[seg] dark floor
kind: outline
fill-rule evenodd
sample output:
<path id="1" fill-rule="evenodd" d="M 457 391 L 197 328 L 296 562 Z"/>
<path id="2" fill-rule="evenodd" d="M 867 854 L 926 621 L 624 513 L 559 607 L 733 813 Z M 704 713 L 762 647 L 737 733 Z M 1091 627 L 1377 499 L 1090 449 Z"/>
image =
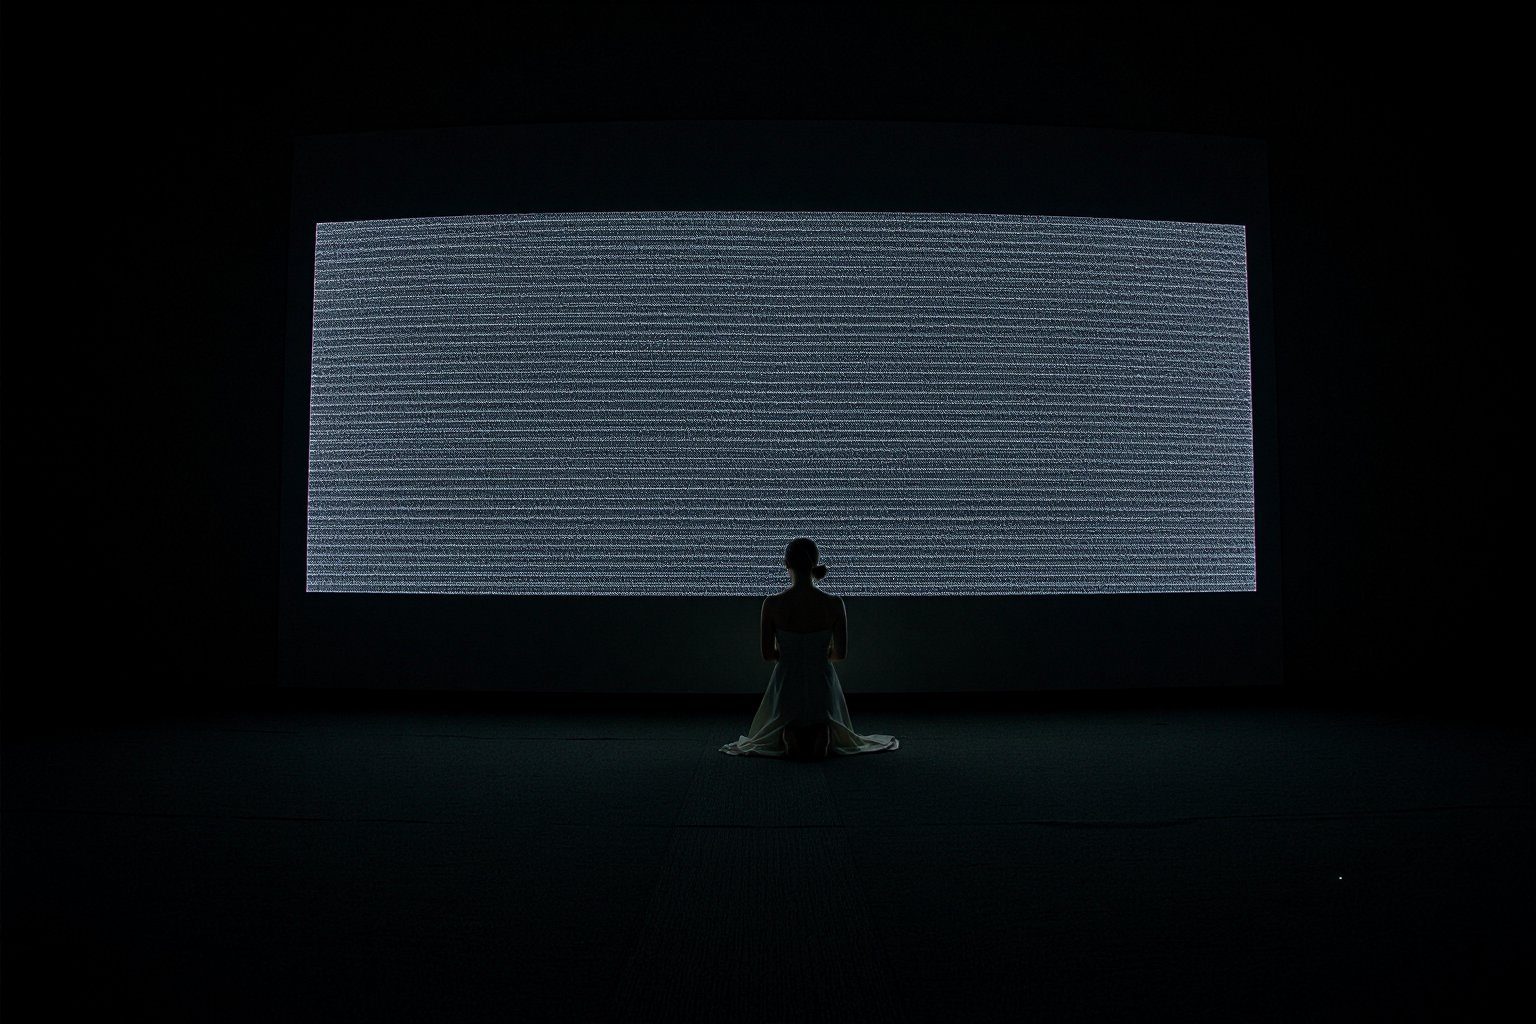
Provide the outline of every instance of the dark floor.
<path id="1" fill-rule="evenodd" d="M 725 712 L 247 711 L 8 734 L 3 760 L 4 1008 L 8 1021 L 56 1019 L 69 1009 L 111 1020 L 133 1011 L 159 1021 L 1082 1021 L 1492 1020 L 1498 999 L 1525 996 L 1533 949 L 1531 745 L 1524 726 L 1300 707 L 1076 707 L 1007 713 L 852 710 L 859 731 L 897 734 L 901 750 L 808 765 L 717 754 L 747 726 L 756 698 Z"/>

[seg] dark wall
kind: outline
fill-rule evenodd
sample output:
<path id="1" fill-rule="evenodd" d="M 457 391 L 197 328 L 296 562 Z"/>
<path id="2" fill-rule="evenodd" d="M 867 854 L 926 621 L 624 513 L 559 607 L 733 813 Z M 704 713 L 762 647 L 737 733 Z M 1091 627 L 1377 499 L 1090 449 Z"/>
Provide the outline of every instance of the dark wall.
<path id="1" fill-rule="evenodd" d="M 787 6 L 728 14 L 711 8 L 557 5 L 493 22 L 477 15 L 417 24 L 389 15 L 280 24 L 275 15 L 225 16 L 190 24 L 142 19 L 40 22 L 7 13 L 3 33 L 3 515 L 4 699 L 7 712 L 145 695 L 179 696 L 276 679 L 280 458 L 292 138 L 298 135 L 515 123 L 642 119 L 949 120 L 1242 136 L 1263 140 L 1269 153 L 1288 681 L 1296 687 L 1384 696 L 1445 691 L 1458 700 L 1489 700 L 1505 692 L 1488 670 L 1514 617 L 1500 591 L 1517 578 L 1502 517 L 1510 484 L 1499 433 L 1518 326 L 1495 328 L 1505 292 L 1479 276 L 1519 204 L 1500 145 L 1497 35 L 1448 25 L 1317 28 L 1269 16 L 997 7 L 953 13 Z"/>

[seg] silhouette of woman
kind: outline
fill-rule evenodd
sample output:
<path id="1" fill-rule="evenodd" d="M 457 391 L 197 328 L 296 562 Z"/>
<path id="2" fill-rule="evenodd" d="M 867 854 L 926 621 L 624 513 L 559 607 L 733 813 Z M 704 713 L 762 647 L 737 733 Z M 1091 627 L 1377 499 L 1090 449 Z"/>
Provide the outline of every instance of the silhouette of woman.
<path id="1" fill-rule="evenodd" d="M 846 658 L 848 634 L 846 609 L 842 600 L 817 589 L 815 581 L 825 578 L 829 569 L 820 563 L 817 545 L 808 537 L 796 537 L 786 548 L 783 562 L 793 581 L 788 589 L 765 599 L 762 606 L 760 636 L 763 659 L 776 662 L 767 689 L 747 734 L 719 748 L 723 753 L 817 760 L 833 754 L 849 755 L 899 749 L 896 737 L 880 734 L 862 736 L 853 731 L 841 685 L 832 663 Z"/>

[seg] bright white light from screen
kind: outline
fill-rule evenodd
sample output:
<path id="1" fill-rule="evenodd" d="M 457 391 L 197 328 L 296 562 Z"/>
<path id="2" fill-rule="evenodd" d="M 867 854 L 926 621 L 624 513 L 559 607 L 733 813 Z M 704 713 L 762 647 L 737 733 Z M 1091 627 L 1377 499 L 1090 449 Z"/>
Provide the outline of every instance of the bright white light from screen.
<path id="1" fill-rule="evenodd" d="M 526 214 L 317 224 L 308 501 L 307 590 L 411 593 L 749 595 L 783 586 L 782 547 L 797 534 L 816 538 L 832 571 L 825 585 L 842 594 L 933 595 L 1238 591 L 1255 589 L 1252 434 L 1245 235 L 1243 226 L 1055 217 L 908 213 L 621 213 Z"/>

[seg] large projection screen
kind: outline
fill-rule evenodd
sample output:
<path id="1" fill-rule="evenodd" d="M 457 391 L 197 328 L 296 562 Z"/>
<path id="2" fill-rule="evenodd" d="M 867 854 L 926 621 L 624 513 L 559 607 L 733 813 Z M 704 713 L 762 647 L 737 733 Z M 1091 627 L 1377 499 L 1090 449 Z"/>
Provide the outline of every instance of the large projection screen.
<path id="1" fill-rule="evenodd" d="M 285 456 L 282 642 L 290 679 L 301 685 L 664 692 L 758 691 L 757 603 L 787 583 L 781 552 L 791 536 L 814 536 L 832 572 L 822 587 L 847 599 L 861 650 L 839 669 L 851 692 L 1228 685 L 1279 681 L 1278 535 L 1263 146 L 1232 140 L 985 126 L 701 123 L 519 126 L 302 140 L 296 151 Z M 672 651 L 665 679 L 635 671 L 636 651 Z"/>
<path id="2" fill-rule="evenodd" d="M 844 594 L 904 596 L 1253 590 L 1255 583 L 1246 261 L 1242 226 L 1058 217 L 900 213 L 621 212 L 511 215 L 331 223 L 317 225 L 309 467 L 307 588 L 322 591 L 521 594 L 744 595 L 767 593 L 782 577 L 771 552 L 798 532 L 818 538 Z"/>

